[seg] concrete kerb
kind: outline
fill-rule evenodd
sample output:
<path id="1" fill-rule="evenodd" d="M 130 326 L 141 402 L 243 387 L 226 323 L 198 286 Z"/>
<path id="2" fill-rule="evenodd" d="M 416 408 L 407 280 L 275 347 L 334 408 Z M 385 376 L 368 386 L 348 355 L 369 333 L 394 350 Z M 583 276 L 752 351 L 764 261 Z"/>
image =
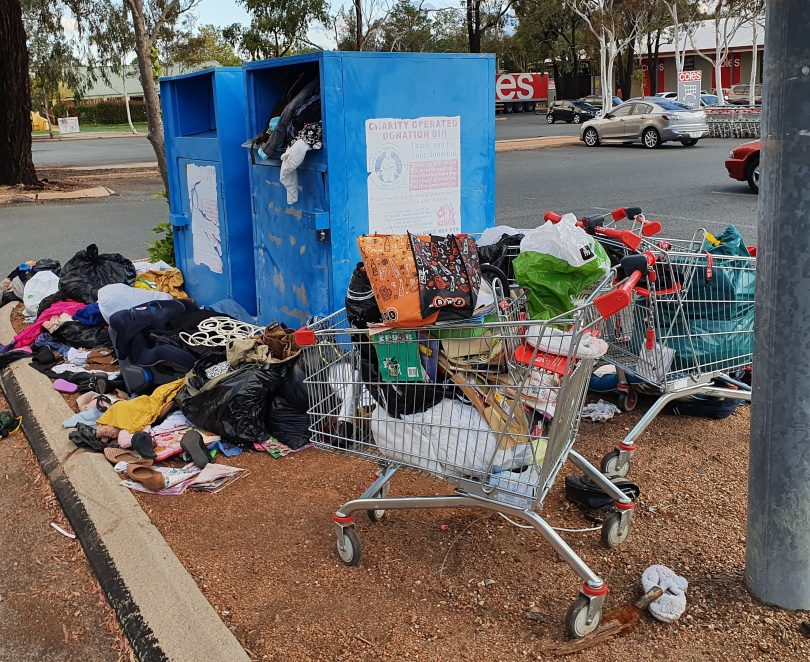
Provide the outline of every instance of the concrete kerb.
<path id="1" fill-rule="evenodd" d="M 572 146 L 580 144 L 580 137 L 570 136 L 551 136 L 547 137 L 542 137 L 496 141 L 496 152 L 522 151 L 540 149 Z"/>
<path id="2" fill-rule="evenodd" d="M 23 417 L 23 429 L 70 522 L 101 585 L 139 659 L 143 661 L 209 659 L 228 661 L 250 660 L 243 648 L 222 621 L 129 490 L 123 487 L 102 454 L 76 449 L 61 423 L 73 413 L 45 376 L 32 369 L 28 360 L 21 360 L 0 371 L 0 385 L 15 414 Z M 14 303 L 0 309 L 0 343 L 8 343 L 14 334 L 10 319 Z"/>

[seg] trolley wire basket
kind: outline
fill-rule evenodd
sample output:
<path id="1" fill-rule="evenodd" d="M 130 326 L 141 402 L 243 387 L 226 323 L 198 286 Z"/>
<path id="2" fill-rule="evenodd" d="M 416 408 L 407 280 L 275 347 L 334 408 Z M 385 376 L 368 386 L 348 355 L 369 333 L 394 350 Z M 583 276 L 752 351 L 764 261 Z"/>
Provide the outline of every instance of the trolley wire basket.
<path id="1" fill-rule="evenodd" d="M 616 273 L 612 271 L 571 311 L 547 321 L 525 320 L 523 297 L 499 297 L 488 315 L 463 322 L 410 329 L 360 329 L 351 327 L 345 309 L 314 322 L 297 333 L 307 374 L 312 440 L 318 446 L 378 463 L 378 478 L 361 497 L 348 501 L 333 514 L 339 557 L 349 566 L 360 562 L 361 549 L 353 514 L 365 510 L 373 521 L 380 520 L 387 509 L 482 508 L 521 519 L 540 532 L 583 581 L 579 595 L 569 610 L 565 625 L 573 636 L 582 636 L 597 628 L 607 587 L 538 513 L 564 462 L 569 459 L 614 499 L 613 510 L 603 522 L 602 539 L 609 547 L 622 543 L 629 533 L 634 502 L 574 450 L 581 410 L 594 364 L 599 354 L 605 320 L 630 303 L 629 288 L 614 288 Z M 400 468 L 422 471 L 455 484 L 453 496 L 388 496 L 390 480 Z"/>
<path id="2" fill-rule="evenodd" d="M 605 324 L 604 335 L 610 347 L 603 360 L 616 366 L 622 408 L 629 411 L 635 407 L 638 390 L 660 396 L 617 448 L 603 458 L 600 469 L 611 475 L 627 475 L 632 454 L 636 449 L 636 441 L 668 403 L 697 395 L 750 401 L 750 388 L 731 376 L 752 363 L 756 256 L 719 255 L 706 250 L 708 233 L 701 229 L 692 240 L 660 240 L 644 254 L 626 258 L 635 275 L 646 273 L 633 287 L 633 303 Z"/>

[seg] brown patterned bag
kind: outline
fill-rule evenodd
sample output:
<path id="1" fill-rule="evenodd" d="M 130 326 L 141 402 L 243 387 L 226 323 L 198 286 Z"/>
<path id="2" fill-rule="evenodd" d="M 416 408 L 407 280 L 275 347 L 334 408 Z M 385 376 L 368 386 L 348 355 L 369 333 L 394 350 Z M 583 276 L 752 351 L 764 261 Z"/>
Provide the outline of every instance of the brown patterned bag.
<path id="1" fill-rule="evenodd" d="M 393 327 L 416 327 L 454 319 L 461 320 L 470 318 L 476 304 L 481 275 L 476 245 L 471 237 L 464 235 L 443 235 L 371 235 L 359 237 L 358 244 L 367 274 L 384 323 Z"/>
<path id="2" fill-rule="evenodd" d="M 366 235 L 357 238 L 358 245 L 367 274 L 385 325 L 393 327 L 416 327 L 434 323 L 438 316 L 438 312 L 427 318 L 422 318 L 418 277 L 409 235 Z"/>

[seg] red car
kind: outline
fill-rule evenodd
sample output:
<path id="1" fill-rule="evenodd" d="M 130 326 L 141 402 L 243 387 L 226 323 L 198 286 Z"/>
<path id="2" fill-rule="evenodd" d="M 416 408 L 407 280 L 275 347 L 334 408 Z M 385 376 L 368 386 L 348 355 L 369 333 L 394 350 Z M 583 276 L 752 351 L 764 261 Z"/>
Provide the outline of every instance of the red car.
<path id="1" fill-rule="evenodd" d="M 738 146 L 731 150 L 729 158 L 725 161 L 725 165 L 731 178 L 740 181 L 746 181 L 753 192 L 758 193 L 759 188 L 760 168 L 760 140 L 758 139 Z"/>

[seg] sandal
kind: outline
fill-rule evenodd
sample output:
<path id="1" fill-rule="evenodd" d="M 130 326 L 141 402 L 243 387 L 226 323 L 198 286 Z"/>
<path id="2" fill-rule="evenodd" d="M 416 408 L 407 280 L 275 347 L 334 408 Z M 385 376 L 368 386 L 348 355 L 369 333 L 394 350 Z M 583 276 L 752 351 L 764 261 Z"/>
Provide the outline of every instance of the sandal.
<path id="1" fill-rule="evenodd" d="M 201 434 L 195 430 L 189 430 L 182 437 L 180 443 L 181 448 L 187 453 L 197 467 L 201 469 L 205 467 L 210 461 L 209 455 Z"/>
<path id="2" fill-rule="evenodd" d="M 144 458 L 130 449 L 107 447 L 103 452 L 106 459 L 114 465 L 120 462 L 125 462 L 131 465 L 139 464 L 145 466 L 152 466 L 154 460 L 150 459 Z"/>
<path id="3" fill-rule="evenodd" d="M 131 480 L 139 482 L 146 488 L 155 492 L 159 492 L 165 488 L 165 481 L 164 474 L 150 466 L 146 466 L 142 464 L 134 464 L 127 467 L 127 477 Z"/>

